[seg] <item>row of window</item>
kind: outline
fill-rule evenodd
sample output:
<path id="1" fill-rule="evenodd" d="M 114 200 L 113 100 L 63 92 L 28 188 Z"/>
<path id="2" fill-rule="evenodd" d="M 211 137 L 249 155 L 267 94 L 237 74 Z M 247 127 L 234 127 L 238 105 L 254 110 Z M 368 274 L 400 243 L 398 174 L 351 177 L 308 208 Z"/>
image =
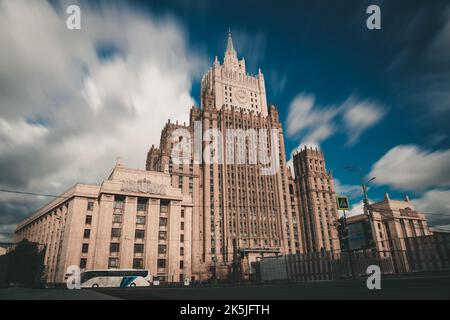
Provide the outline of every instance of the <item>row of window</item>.
<path id="1" fill-rule="evenodd" d="M 144 267 L 144 260 L 141 258 L 135 258 L 133 259 L 132 268 L 135 269 L 143 269 Z M 114 257 L 108 259 L 108 268 L 114 269 L 115 268 L 119 268 L 119 258 L 115 257 Z M 157 262 L 157 268 L 160 269 L 165 269 L 166 267 L 166 259 L 158 259 Z M 80 263 L 79 265 L 80 269 L 86 269 L 87 265 L 87 258 L 82 258 L 80 259 Z M 182 270 L 184 269 L 184 261 L 180 259 L 179 265 L 179 269 Z"/>
<path id="2" fill-rule="evenodd" d="M 120 250 L 120 243 L 112 242 L 114 243 L 110 243 L 110 253 L 118 253 Z M 134 244 L 134 253 L 138 253 L 140 254 L 144 253 L 144 244 L 136 243 L 138 244 Z M 83 244 L 83 248 L 84 250 L 84 246 Z"/>
<path id="3" fill-rule="evenodd" d="M 124 209 L 125 201 L 125 197 L 123 196 L 115 196 L 113 208 L 118 210 L 122 210 Z M 144 198 L 138 198 L 137 207 L 137 211 L 147 211 L 148 205 L 148 199 Z M 166 203 L 161 203 L 160 208 L 161 212 L 168 213 L 169 209 L 169 205 Z M 90 201 L 87 204 L 87 210 L 88 212 L 92 212 L 94 208 L 94 202 Z"/>

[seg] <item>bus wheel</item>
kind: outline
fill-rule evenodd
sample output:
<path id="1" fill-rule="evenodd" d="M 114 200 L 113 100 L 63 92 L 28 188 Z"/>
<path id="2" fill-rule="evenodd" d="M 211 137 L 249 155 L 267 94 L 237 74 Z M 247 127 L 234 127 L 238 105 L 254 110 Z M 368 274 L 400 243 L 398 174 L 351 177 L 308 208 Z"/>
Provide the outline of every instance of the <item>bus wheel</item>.
<path id="1" fill-rule="evenodd" d="M 96 283 L 92 285 L 93 288 L 97 288 L 100 286 Z"/>
<path id="2" fill-rule="evenodd" d="M 130 287 L 136 287 L 136 285 L 137 284 L 134 283 L 130 284 Z"/>

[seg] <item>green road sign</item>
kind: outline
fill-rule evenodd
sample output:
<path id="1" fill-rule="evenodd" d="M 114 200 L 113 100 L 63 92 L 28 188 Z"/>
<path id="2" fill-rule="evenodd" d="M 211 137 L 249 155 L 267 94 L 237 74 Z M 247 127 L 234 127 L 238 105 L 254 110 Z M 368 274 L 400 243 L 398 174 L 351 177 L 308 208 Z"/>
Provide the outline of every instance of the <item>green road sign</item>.
<path id="1" fill-rule="evenodd" d="M 350 210 L 350 207 L 348 197 L 344 196 L 337 196 L 336 198 L 338 210 Z"/>

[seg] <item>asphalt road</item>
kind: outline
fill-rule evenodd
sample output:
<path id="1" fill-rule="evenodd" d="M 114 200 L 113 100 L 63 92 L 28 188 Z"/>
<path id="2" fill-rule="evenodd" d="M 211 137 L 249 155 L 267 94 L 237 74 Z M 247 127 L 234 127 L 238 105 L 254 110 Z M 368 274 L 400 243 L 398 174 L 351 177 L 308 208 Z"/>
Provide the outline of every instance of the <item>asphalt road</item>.
<path id="1" fill-rule="evenodd" d="M 122 289 L 95 289 L 98 292 L 122 299 L 171 300 L 169 299 L 182 300 L 286 300 L 311 299 L 446 299 L 450 299 L 450 277 L 445 277 L 388 279 L 382 280 L 381 290 L 368 290 L 365 281 L 320 282 L 272 285 L 244 286 L 209 287 L 191 287 L 169 288 L 157 287 Z"/>
<path id="2" fill-rule="evenodd" d="M 144 288 L 108 289 L 103 288 L 97 289 L 70 290 L 62 289 L 0 289 L 0 300 L 17 299 L 46 300 L 89 300 L 128 299 L 151 300 L 287 300 L 310 299 L 445 299 L 450 300 L 450 276 L 436 276 L 434 277 L 419 277 L 388 279 L 382 279 L 381 290 L 368 290 L 365 281 L 322 282 L 269 285 L 201 287 L 148 287 Z"/>
<path id="3" fill-rule="evenodd" d="M 37 289 L 15 288 L 9 288 L 7 289 L 0 289 L 0 300 L 110 300 L 112 299 L 117 300 L 117 298 L 100 293 L 93 290 L 79 290 L 57 289 Z"/>

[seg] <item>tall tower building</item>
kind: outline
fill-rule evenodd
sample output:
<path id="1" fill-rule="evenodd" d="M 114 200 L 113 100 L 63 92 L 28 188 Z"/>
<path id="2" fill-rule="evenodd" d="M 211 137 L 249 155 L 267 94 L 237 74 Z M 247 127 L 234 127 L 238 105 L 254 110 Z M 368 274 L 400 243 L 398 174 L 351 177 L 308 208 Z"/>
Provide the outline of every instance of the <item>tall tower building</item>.
<path id="1" fill-rule="evenodd" d="M 212 66 L 203 77 L 201 83 L 201 107 L 191 107 L 189 125 L 174 124 L 169 121 L 162 132 L 159 148 L 152 146 L 147 156 L 147 170 L 168 171 L 172 177 L 172 183 L 187 193 L 192 194 L 194 204 L 192 222 L 192 273 L 197 279 L 220 278 L 235 274 L 245 278 L 253 272 L 252 263 L 262 256 L 287 253 L 297 253 L 300 249 L 300 236 L 296 237 L 298 229 L 291 226 L 296 214 L 292 212 L 288 173 L 282 127 L 276 107 L 267 103 L 264 77 L 260 69 L 255 76 L 247 73 L 244 59 L 239 60 L 233 42 L 231 33 L 228 33 L 227 47 L 222 64 L 215 58 Z M 182 164 L 174 163 L 172 155 L 183 154 L 184 159 L 189 158 Z M 180 142 L 188 143 L 190 151 L 186 154 L 180 147 Z"/>
<path id="2" fill-rule="evenodd" d="M 246 113 L 252 112 L 266 117 L 268 113 L 266 94 L 264 77 L 260 68 L 257 75 L 249 75 L 246 71 L 245 59 L 238 60 L 237 53 L 234 47 L 231 32 L 228 33 L 227 48 L 224 57 L 224 61 L 222 66 L 216 56 L 212 68 L 202 77 L 201 88 L 201 106 L 211 106 L 211 103 L 218 110 L 224 109 L 229 110 L 233 108 L 236 110 L 242 110 Z"/>
<path id="3" fill-rule="evenodd" d="M 301 220 L 303 237 L 303 248 L 304 252 L 319 252 L 324 250 L 328 251 L 332 250 L 337 251 L 340 249 L 336 225 L 338 214 L 335 198 L 334 180 L 331 172 L 326 172 L 325 161 L 322 151 L 306 147 L 293 156 L 293 163 L 295 174 L 295 182 L 298 194 L 298 203 Z"/>

